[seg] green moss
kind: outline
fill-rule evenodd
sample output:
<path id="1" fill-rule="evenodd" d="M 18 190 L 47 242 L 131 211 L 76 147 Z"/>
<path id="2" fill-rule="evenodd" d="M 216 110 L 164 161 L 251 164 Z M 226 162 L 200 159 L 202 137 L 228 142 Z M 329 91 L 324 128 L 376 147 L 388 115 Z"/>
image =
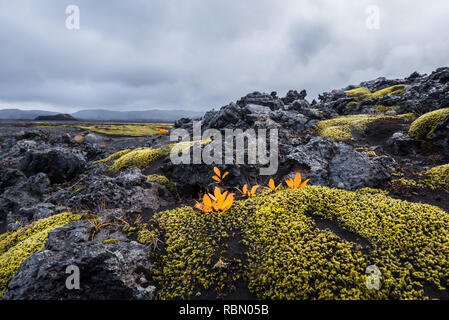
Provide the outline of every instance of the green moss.
<path id="1" fill-rule="evenodd" d="M 367 99 L 371 98 L 372 94 L 370 90 L 362 87 L 363 88 L 358 88 L 347 91 L 344 92 L 349 95 L 353 98 L 358 101 Z"/>
<path id="2" fill-rule="evenodd" d="M 146 148 L 140 148 L 134 149 L 126 153 L 115 160 L 108 170 L 112 173 L 115 174 L 125 169 L 133 167 L 144 168 L 148 167 L 149 164 L 156 160 L 169 155 L 172 149 L 174 149 L 180 152 L 183 152 L 189 149 L 193 146 L 195 142 L 181 142 L 154 149 Z M 210 140 L 201 140 L 196 142 L 202 144 L 210 143 Z"/>
<path id="3" fill-rule="evenodd" d="M 317 134 L 328 138 L 335 141 L 356 140 L 353 136 L 353 132 L 356 132 L 360 134 L 363 134 L 368 126 L 376 121 L 392 119 L 408 119 L 412 118 L 415 114 L 405 114 L 397 116 L 376 116 L 365 114 L 359 114 L 357 115 L 353 115 L 343 116 L 331 119 L 318 122 L 317 127 Z"/>
<path id="4" fill-rule="evenodd" d="M 112 173 L 117 173 L 127 168 L 136 167 L 140 168 L 144 168 L 148 166 L 152 162 L 162 157 L 169 155 L 172 145 L 170 145 L 165 147 L 153 149 L 145 148 L 138 148 L 126 153 L 120 157 L 110 166 L 108 170 Z"/>
<path id="5" fill-rule="evenodd" d="M 433 168 L 425 172 L 424 175 L 425 178 L 423 184 L 433 190 L 440 189 L 444 190 L 449 193 L 449 164 L 446 165 L 444 165 Z"/>
<path id="6" fill-rule="evenodd" d="M 104 159 L 93 162 L 93 164 L 102 164 L 110 162 L 119 158 L 123 156 L 124 155 L 128 154 L 130 152 L 134 150 L 132 149 L 127 149 L 115 153 Z"/>
<path id="7" fill-rule="evenodd" d="M 9 233 L 1 238 L 0 239 L 0 297 L 5 293 L 8 283 L 13 277 L 22 262 L 28 258 L 33 254 L 43 249 L 49 232 L 56 228 L 61 227 L 69 223 L 81 219 L 80 215 L 69 213 L 62 213 L 51 217 L 37 221 L 26 227 L 20 229 L 15 232 Z"/>
<path id="8" fill-rule="evenodd" d="M 148 176 L 147 175 L 147 180 L 151 182 L 157 183 L 166 187 L 169 192 L 174 196 L 179 198 L 179 194 L 178 190 L 174 184 L 166 177 L 162 175 L 153 174 Z"/>
<path id="9" fill-rule="evenodd" d="M 154 233 L 148 229 L 148 224 L 138 224 L 137 229 L 137 241 L 142 244 L 149 245 L 155 245 L 157 240 L 155 233 Z"/>
<path id="10" fill-rule="evenodd" d="M 100 123 L 102 124 L 97 124 L 82 126 L 74 126 L 81 129 L 108 135 L 135 136 L 133 137 L 144 136 L 150 136 L 162 134 L 156 128 L 168 129 L 172 127 L 172 124 L 162 123 L 131 123 L 127 124 L 121 123 Z"/>
<path id="11" fill-rule="evenodd" d="M 357 190 L 356 192 L 363 195 L 376 194 L 380 194 L 387 195 L 390 193 L 386 190 L 384 190 L 372 188 L 371 188 L 368 187 Z"/>
<path id="12" fill-rule="evenodd" d="M 409 135 L 417 140 L 426 140 L 430 134 L 434 131 L 438 123 L 444 120 L 449 114 L 449 108 L 444 108 L 446 109 L 441 109 L 431 112 L 425 114 L 420 117 L 413 122 L 411 126 L 409 131 Z"/>
<path id="13" fill-rule="evenodd" d="M 392 110 L 393 108 L 393 106 L 388 106 L 377 105 L 373 106 L 373 108 L 379 111 L 383 112 L 387 112 Z"/>
<path id="14" fill-rule="evenodd" d="M 154 275 L 160 286 L 159 298 L 167 299 L 180 298 L 189 299 L 203 292 L 222 295 L 237 282 L 246 283 L 250 291 L 261 299 L 426 299 L 422 284 L 430 284 L 442 290 L 449 285 L 449 214 L 437 207 L 393 199 L 380 192 L 352 192 L 315 186 L 310 186 L 301 190 L 282 189 L 276 192 L 262 192 L 254 198 L 238 202 L 224 215 L 202 213 L 189 207 L 158 213 L 155 217 L 166 244 L 166 254 L 155 264 Z M 382 273 L 380 290 L 367 290 L 365 283 L 367 278 L 366 267 L 376 265 Z M 344 230 L 366 241 L 367 245 L 338 236 L 345 233 L 337 230 Z M 316 219 L 328 221 L 338 232 L 318 227 Z M 236 246 L 240 249 L 235 253 Z M 216 268 L 217 264 L 224 267 Z"/>
<path id="15" fill-rule="evenodd" d="M 104 240 L 103 243 L 104 244 L 114 244 L 120 242 L 120 240 L 116 239 L 106 239 L 108 240 Z"/>
<path id="16" fill-rule="evenodd" d="M 365 100 L 373 98 L 380 98 L 388 94 L 389 95 L 402 95 L 405 93 L 405 89 L 406 85 L 402 84 L 400 85 L 396 85 L 380 90 L 377 91 L 373 93 L 367 88 L 362 88 L 364 87 L 353 89 L 354 90 L 345 91 L 346 95 L 347 94 L 353 98 L 357 101 Z"/>
<path id="17" fill-rule="evenodd" d="M 389 183 L 392 185 L 398 185 L 410 187 L 418 187 L 419 185 L 415 180 L 402 178 L 400 179 L 394 179 Z"/>
<path id="18" fill-rule="evenodd" d="M 372 94 L 372 97 L 375 98 L 380 98 L 388 94 L 389 95 L 401 95 L 401 96 L 405 93 L 405 89 L 406 85 L 402 84 L 400 85 L 396 85 L 377 91 Z"/>

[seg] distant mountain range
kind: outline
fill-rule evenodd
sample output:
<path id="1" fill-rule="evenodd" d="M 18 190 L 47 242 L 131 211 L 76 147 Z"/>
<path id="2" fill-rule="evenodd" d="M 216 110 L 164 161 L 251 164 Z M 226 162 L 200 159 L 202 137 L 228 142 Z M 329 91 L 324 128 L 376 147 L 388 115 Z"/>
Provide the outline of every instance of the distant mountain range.
<path id="1" fill-rule="evenodd" d="M 88 110 L 83 110 L 70 114 L 70 115 L 79 120 L 102 121 L 155 121 L 172 122 L 184 117 L 189 118 L 197 118 L 203 116 L 204 112 L 181 110 L 161 110 L 157 109 L 142 111 L 114 111 L 103 109 L 90 109 Z M 31 110 L 9 109 L 0 109 L 0 120 L 33 120 L 38 117 L 43 116 L 53 116 L 59 114 L 58 112 L 54 112 L 42 110 Z"/>

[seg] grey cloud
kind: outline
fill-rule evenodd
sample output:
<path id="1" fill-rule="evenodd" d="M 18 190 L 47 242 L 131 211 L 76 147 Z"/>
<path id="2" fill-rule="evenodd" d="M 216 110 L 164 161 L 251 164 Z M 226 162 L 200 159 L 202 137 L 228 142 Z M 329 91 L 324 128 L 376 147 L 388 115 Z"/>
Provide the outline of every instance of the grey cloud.
<path id="1" fill-rule="evenodd" d="M 275 90 L 282 94 L 291 89 L 306 89 L 312 97 L 326 90 L 342 87 L 380 76 L 403 77 L 414 71 L 429 72 L 438 67 L 448 64 L 449 40 L 449 24 L 446 17 L 449 7 L 449 2 L 442 0 L 427 1 L 303 0 L 270 1 L 266 0 L 228 1 L 192 0 L 167 1 L 163 0 L 98 1 L 78 0 L 66 1 L 48 0 L 34 1 L 18 0 L 14 1 L 0 0 L 0 107 L 23 106 L 28 108 L 48 106 L 61 111 L 95 107 L 117 109 L 179 108 L 206 109 L 223 105 L 255 90 L 271 92 Z M 71 32 L 65 28 L 65 7 L 70 4 L 79 5 L 81 13 L 81 30 Z M 379 5 L 381 16 L 381 29 L 369 30 L 365 27 L 366 5 Z"/>

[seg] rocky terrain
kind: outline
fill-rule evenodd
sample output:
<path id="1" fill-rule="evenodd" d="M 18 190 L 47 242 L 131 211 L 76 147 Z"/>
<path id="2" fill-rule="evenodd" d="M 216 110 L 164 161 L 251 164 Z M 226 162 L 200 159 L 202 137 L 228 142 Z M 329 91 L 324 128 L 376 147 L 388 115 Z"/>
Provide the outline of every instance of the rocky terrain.
<path id="1" fill-rule="evenodd" d="M 306 91 L 289 91 L 284 98 L 275 93 L 250 93 L 236 102 L 206 113 L 202 119 L 202 129 L 279 129 L 279 170 L 271 177 L 260 176 L 257 165 L 218 165 L 219 170 L 230 173 L 220 184 L 212 179 L 214 166 L 203 164 L 174 165 L 167 156 L 172 145 L 166 132 L 149 137 L 112 136 L 64 126 L 36 127 L 16 122 L 3 122 L 0 128 L 0 294 L 3 299 L 203 299 L 230 298 L 303 299 L 404 299 L 449 298 L 449 68 L 440 68 L 429 75 L 411 74 L 408 78 L 391 80 L 382 78 L 321 94 L 317 100 L 308 101 Z M 236 200 L 230 210 L 220 214 L 202 212 L 191 207 L 206 192 L 212 192 L 216 186 L 236 193 Z M 278 191 L 262 190 L 253 198 L 246 199 L 235 190 L 245 184 L 266 186 L 270 177 L 278 184 L 298 173 L 310 180 L 305 189 L 291 190 L 283 185 Z M 371 265 L 378 266 L 383 275 L 381 290 L 367 290 L 365 269 Z M 66 286 L 66 267 L 76 265 L 80 271 L 80 289 L 69 290 Z M 193 119 L 181 118 L 174 126 L 192 131 Z"/>

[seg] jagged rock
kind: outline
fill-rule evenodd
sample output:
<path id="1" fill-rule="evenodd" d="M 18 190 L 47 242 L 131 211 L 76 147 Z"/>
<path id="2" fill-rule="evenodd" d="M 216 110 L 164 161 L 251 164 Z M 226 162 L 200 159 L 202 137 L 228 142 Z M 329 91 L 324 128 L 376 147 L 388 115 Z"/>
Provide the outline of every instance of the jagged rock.
<path id="1" fill-rule="evenodd" d="M 44 219 L 49 217 L 69 210 L 68 208 L 59 206 L 49 203 L 39 203 L 35 205 L 30 207 L 20 207 L 16 205 L 14 210 L 9 210 L 7 216 L 7 230 L 16 230 L 21 227 L 25 226 L 37 220 Z"/>
<path id="2" fill-rule="evenodd" d="M 393 134 L 391 138 L 387 141 L 387 145 L 391 148 L 393 154 L 401 156 L 405 156 L 413 153 L 421 144 L 420 142 L 412 138 L 408 135 L 401 132 L 396 132 L 398 133 Z"/>
<path id="3" fill-rule="evenodd" d="M 449 116 L 447 116 L 444 120 L 437 124 L 434 130 L 429 136 L 428 138 L 431 143 L 436 146 L 441 147 L 442 152 L 449 154 Z"/>
<path id="4" fill-rule="evenodd" d="M 89 241 L 90 231 L 90 223 L 83 221 L 79 221 L 50 232 L 45 249 L 33 255 L 22 263 L 19 269 L 9 284 L 3 299 L 8 300 L 50 300 L 83 299 L 108 300 L 127 299 L 152 299 L 155 288 L 147 278 L 152 265 L 149 257 L 151 248 L 134 242 L 120 242 L 113 244 L 105 244 Z M 80 276 L 80 289 L 67 290 L 66 281 L 70 274 L 66 273 L 67 267 L 71 265 L 78 267 Z"/>
<path id="5" fill-rule="evenodd" d="M 89 209 L 97 211 L 99 206 L 104 206 L 109 209 L 116 208 L 125 208 L 130 211 L 140 212 L 144 209 L 151 209 L 156 210 L 162 207 L 167 206 L 170 201 L 174 201 L 171 194 L 165 187 L 158 184 L 153 184 L 147 181 L 145 177 L 138 168 L 129 168 L 116 177 L 110 177 L 102 175 L 93 174 L 83 179 L 79 184 L 85 187 L 76 193 L 68 190 L 60 190 L 45 199 L 45 202 L 55 203 L 53 204 L 62 203 L 72 208 L 81 209 Z"/>
<path id="6" fill-rule="evenodd" d="M 393 170 L 396 162 L 390 157 L 386 156 L 376 157 L 372 159 L 366 154 L 354 150 L 353 147 L 343 143 L 337 143 L 337 151 L 329 164 L 329 181 L 331 187 L 337 187 L 348 190 L 355 190 L 366 187 L 378 187 L 390 179 Z"/>
<path id="7" fill-rule="evenodd" d="M 29 176 L 41 172 L 46 173 L 52 183 L 61 183 L 75 177 L 85 169 L 86 163 L 82 157 L 62 148 L 57 148 L 40 151 L 31 151 L 26 153 L 21 163 L 21 168 L 23 172 Z"/>
<path id="8" fill-rule="evenodd" d="M 20 170 L 12 168 L 5 168 L 0 171 L 0 195 L 7 188 L 24 182 L 26 179 L 26 177 Z"/>
<path id="9" fill-rule="evenodd" d="M 291 149 L 286 158 L 303 168 L 309 178 L 311 178 L 311 184 L 335 187 L 350 190 L 354 190 L 365 187 L 375 187 L 380 185 L 390 178 L 390 174 L 395 164 L 392 158 L 385 156 L 372 159 L 367 155 L 357 151 L 351 146 L 341 142 L 337 143 L 333 142 L 321 137 L 314 137 L 306 144 Z"/>

